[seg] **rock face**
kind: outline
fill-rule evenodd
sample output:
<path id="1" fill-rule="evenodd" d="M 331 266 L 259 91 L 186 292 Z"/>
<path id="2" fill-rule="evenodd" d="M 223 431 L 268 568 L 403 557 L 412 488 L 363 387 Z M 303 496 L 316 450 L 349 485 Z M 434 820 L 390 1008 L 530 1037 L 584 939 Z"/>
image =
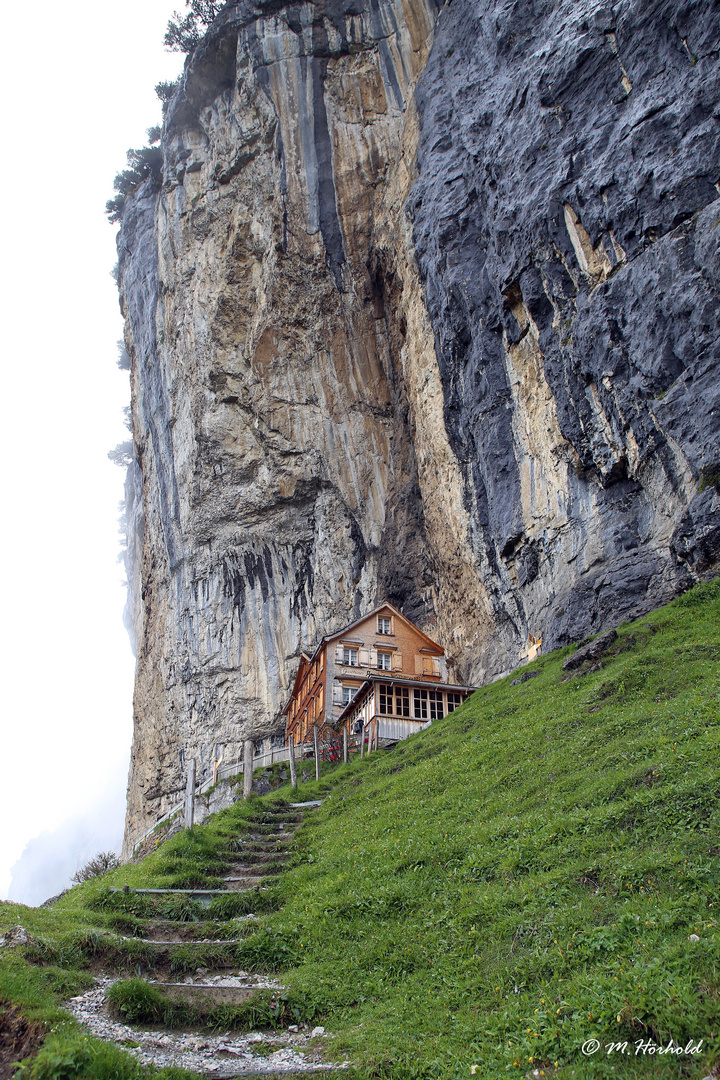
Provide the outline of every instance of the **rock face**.
<path id="1" fill-rule="evenodd" d="M 240 741 L 273 727 L 301 651 L 386 598 L 443 644 L 459 681 L 480 681 L 516 664 L 531 632 L 552 647 L 659 604 L 717 566 L 720 543 L 720 392 L 717 384 L 720 211 L 719 14 L 713 3 L 502 3 L 454 0 L 439 11 L 434 0 L 322 0 L 312 3 L 229 3 L 190 58 L 165 122 L 162 183 L 146 182 L 126 203 L 119 241 L 121 294 L 131 369 L 135 460 L 128 475 L 129 612 L 138 658 L 126 849 L 183 789 L 186 759 L 197 756 L 201 774 L 221 754 L 236 757 Z"/>
<path id="2" fill-rule="evenodd" d="M 418 94 L 421 129 L 419 176 L 410 199 L 415 245 L 434 330 L 449 441 L 462 469 L 474 552 L 484 579 L 514 632 L 526 625 L 552 647 L 665 600 L 689 578 L 716 564 L 719 543 L 717 490 L 697 482 L 718 459 L 720 388 L 717 381 L 720 262 L 719 68 L 720 14 L 714 3 L 517 4 L 454 2 L 445 10 Z"/>

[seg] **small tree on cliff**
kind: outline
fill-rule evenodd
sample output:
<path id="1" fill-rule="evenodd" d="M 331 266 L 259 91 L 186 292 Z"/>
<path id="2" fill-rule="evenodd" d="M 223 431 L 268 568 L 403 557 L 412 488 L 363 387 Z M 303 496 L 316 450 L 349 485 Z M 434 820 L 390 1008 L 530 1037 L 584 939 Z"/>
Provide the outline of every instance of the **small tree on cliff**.
<path id="1" fill-rule="evenodd" d="M 148 177 L 152 177 L 159 182 L 162 172 L 162 150 L 158 147 L 150 146 L 137 149 L 131 149 L 127 151 L 127 161 L 129 167 L 116 175 L 113 187 L 118 194 L 106 203 L 106 212 L 111 222 L 121 221 L 123 208 L 126 196 Z"/>
<path id="2" fill-rule="evenodd" d="M 225 4 L 216 0 L 186 0 L 186 6 L 190 9 L 184 17 L 179 12 L 175 11 L 168 24 L 164 39 L 164 44 L 170 51 L 191 52 L 199 42 L 205 30 L 213 22 Z"/>
<path id="3" fill-rule="evenodd" d="M 155 87 L 155 92 L 162 104 L 162 114 L 164 118 L 167 114 L 169 103 L 179 83 L 179 79 L 171 82 L 167 81 L 159 82 Z"/>

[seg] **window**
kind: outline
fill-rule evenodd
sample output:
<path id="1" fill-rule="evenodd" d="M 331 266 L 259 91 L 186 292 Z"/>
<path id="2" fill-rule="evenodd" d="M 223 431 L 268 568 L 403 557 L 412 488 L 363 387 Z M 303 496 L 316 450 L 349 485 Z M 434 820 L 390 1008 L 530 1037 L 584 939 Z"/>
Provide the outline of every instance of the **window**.
<path id="1" fill-rule="evenodd" d="M 426 720 L 428 717 L 428 692 L 425 690 L 414 689 L 414 717 L 417 719 L 421 719 Z"/>
<path id="2" fill-rule="evenodd" d="M 391 670 L 392 662 L 392 653 L 378 652 L 377 655 L 377 667 L 382 670 Z"/>
<path id="3" fill-rule="evenodd" d="M 428 691 L 430 719 L 438 719 L 442 718 L 444 714 L 443 707 L 443 696 L 441 691 Z"/>
<path id="4" fill-rule="evenodd" d="M 384 617 L 378 617 L 378 634 L 383 635 L 391 635 L 391 619 Z"/>
<path id="5" fill-rule="evenodd" d="M 352 648 L 344 647 L 343 652 L 343 664 L 346 666 L 358 666 L 358 648 Z"/>
<path id="6" fill-rule="evenodd" d="M 395 712 L 397 716 L 410 718 L 410 708 L 409 689 L 406 687 L 395 687 Z"/>
<path id="7" fill-rule="evenodd" d="M 350 686 L 342 686 L 342 701 L 343 705 L 347 705 L 355 696 L 358 690 L 358 687 Z"/>
<path id="8" fill-rule="evenodd" d="M 393 687 L 380 686 L 379 691 L 379 712 L 384 715 L 393 715 Z"/>
<path id="9" fill-rule="evenodd" d="M 459 707 L 462 701 L 461 694 L 454 692 L 447 692 L 447 710 L 448 714 L 452 712 Z"/>

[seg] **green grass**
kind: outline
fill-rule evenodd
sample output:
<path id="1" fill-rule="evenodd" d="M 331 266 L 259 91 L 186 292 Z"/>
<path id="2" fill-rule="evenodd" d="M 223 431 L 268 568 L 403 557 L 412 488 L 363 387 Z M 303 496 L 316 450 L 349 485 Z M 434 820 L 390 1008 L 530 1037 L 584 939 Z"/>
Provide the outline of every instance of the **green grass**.
<path id="1" fill-rule="evenodd" d="M 571 647 L 532 662 L 539 677 L 512 688 L 508 678 L 479 690 L 459 711 L 389 751 L 341 767 L 324 766 L 320 781 L 302 784 L 296 799 L 325 798 L 291 842 L 295 858 L 267 892 L 221 896 L 206 910 L 196 904 L 108 892 L 107 886 L 148 887 L 188 872 L 213 878 L 242 832 L 262 832 L 263 808 L 291 797 L 288 787 L 217 814 L 206 825 L 175 837 L 146 859 L 76 888 L 48 911 L 0 905 L 0 930 L 19 922 L 44 943 L 0 957 L 0 995 L 54 1026 L 64 1017 L 68 1044 L 80 1036 L 57 1003 L 86 986 L 111 928 L 138 938 L 147 919 L 167 918 L 199 929 L 207 917 L 231 920 L 253 909 L 261 919 L 240 925 L 232 963 L 280 974 L 288 992 L 274 1005 L 259 996 L 256 1009 L 279 1010 L 263 1020 L 270 1027 L 294 1021 L 324 1024 L 331 1034 L 323 1053 L 354 1062 L 346 1076 L 364 1080 L 454 1080 L 461 1077 L 523 1077 L 536 1068 L 559 1079 L 705 1077 L 720 1060 L 720 734 L 718 719 L 720 640 L 720 580 L 694 589 L 655 614 L 618 628 L 619 637 L 597 671 L 566 675 L 561 666 Z M 670 1040 L 704 1040 L 701 1055 L 635 1055 L 636 1040 Z M 164 958 L 180 971 L 193 962 L 192 944 L 185 941 Z M 224 1012 L 202 1022 L 242 1026 L 250 1020 Z M 595 1057 L 583 1057 L 581 1046 L 592 1037 L 602 1045 Z M 609 1044 L 628 1041 L 627 1052 L 606 1053 Z"/>
<path id="2" fill-rule="evenodd" d="M 61 1027 L 50 1033 L 39 1054 L 33 1062 L 20 1069 L 16 1074 L 17 1080 L 73 1080 L 78 1077 L 86 1077 L 95 1080 L 139 1080 L 151 1076 L 159 1080 L 183 1080 L 197 1075 L 185 1070 L 171 1067 L 158 1070 L 148 1070 L 137 1063 L 131 1057 L 115 1047 L 76 1032 L 67 1032 Z"/>

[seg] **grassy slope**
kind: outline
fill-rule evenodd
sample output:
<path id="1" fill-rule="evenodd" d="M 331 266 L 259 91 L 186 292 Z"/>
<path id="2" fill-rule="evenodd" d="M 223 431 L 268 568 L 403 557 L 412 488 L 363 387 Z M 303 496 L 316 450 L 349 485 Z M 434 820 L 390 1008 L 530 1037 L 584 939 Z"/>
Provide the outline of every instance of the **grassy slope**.
<path id="1" fill-rule="evenodd" d="M 328 1053 L 353 1059 L 357 1077 L 427 1078 L 486 1077 L 523 1076 L 538 1066 L 557 1077 L 705 1077 L 720 1055 L 719 733 L 720 581 L 694 590 L 654 615 L 620 628 L 620 638 L 600 670 L 569 679 L 560 669 L 568 648 L 531 664 L 540 677 L 511 688 L 509 679 L 482 689 L 459 711 L 393 750 L 327 773 L 318 784 L 305 784 L 299 797 L 328 796 L 297 837 L 298 860 L 279 882 L 280 909 L 266 915 L 239 955 L 246 965 L 279 970 L 290 989 L 288 1011 L 334 1032 Z M 57 1024 L 56 995 L 73 992 L 87 976 L 72 955 L 39 970 L 15 952 L 1 963 L 0 993 Z M 105 879 L 139 885 L 187 872 L 195 842 L 209 859 L 253 809 L 233 806 L 196 831 L 197 841 L 179 838 L 137 867 L 123 868 Z M 19 921 L 31 931 L 68 943 L 89 920 L 101 925 L 109 916 L 85 907 L 100 885 L 79 887 L 49 912 L 0 906 L 0 929 Z M 635 1041 L 704 1039 L 703 1054 L 692 1057 L 634 1055 Z M 593 1036 L 601 1042 L 628 1040 L 628 1052 L 584 1058 L 579 1047 Z"/>

